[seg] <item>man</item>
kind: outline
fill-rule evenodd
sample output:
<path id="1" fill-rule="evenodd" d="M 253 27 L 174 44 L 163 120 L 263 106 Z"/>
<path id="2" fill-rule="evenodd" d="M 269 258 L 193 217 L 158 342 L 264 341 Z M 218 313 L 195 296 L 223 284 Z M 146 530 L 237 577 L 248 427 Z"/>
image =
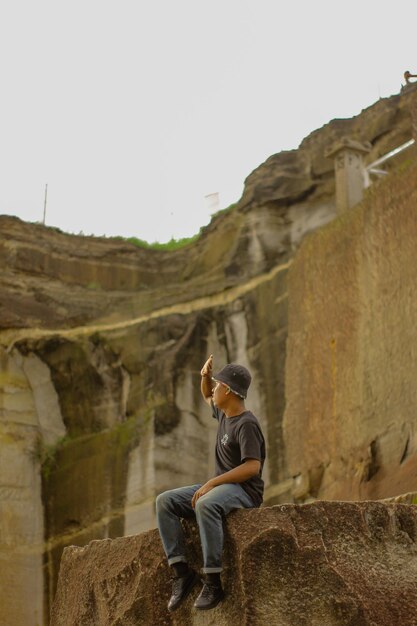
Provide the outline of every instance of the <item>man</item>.
<path id="1" fill-rule="evenodd" d="M 180 519 L 195 516 L 198 524 L 203 554 L 204 585 L 194 604 L 197 609 L 210 609 L 216 606 L 224 597 L 221 581 L 223 541 L 223 519 L 230 511 L 240 508 L 251 508 L 260 506 L 263 498 L 262 470 L 265 458 L 265 442 L 259 423 L 255 416 L 245 408 L 245 400 L 252 376 L 245 367 L 235 364 L 228 364 L 213 377 L 212 372 L 213 358 L 211 354 L 201 370 L 201 391 L 205 400 L 212 408 L 213 416 L 218 422 L 215 456 L 215 476 L 202 485 L 198 484 L 168 491 L 158 495 L 156 503 L 158 527 L 168 562 L 173 571 L 172 594 L 168 604 L 169 611 L 174 611 L 188 595 L 199 580 L 197 573 L 188 567 L 185 551 L 184 534 Z"/>

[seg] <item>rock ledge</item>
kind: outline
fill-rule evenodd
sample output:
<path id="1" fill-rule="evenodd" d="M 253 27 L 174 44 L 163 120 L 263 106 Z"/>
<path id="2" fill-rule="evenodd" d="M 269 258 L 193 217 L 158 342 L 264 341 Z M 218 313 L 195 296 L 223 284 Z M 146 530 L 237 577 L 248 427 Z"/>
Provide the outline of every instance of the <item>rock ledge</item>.
<path id="1" fill-rule="evenodd" d="M 303 505 L 285 505 L 235 512 L 228 517 L 226 529 L 224 584 L 227 596 L 224 602 L 211 612 L 197 612 L 191 607 L 195 594 L 172 615 L 165 610 L 171 584 L 157 530 L 114 540 L 94 541 L 84 548 L 70 547 L 65 549 L 62 559 L 57 592 L 52 610 L 51 626 L 159 626 L 168 625 L 263 626 L 267 624 L 279 626 L 417 626 L 417 507 L 407 504 L 384 502 L 340 502 L 318 501 Z M 193 522 L 186 522 L 190 561 L 196 569 L 201 566 L 197 529 Z"/>

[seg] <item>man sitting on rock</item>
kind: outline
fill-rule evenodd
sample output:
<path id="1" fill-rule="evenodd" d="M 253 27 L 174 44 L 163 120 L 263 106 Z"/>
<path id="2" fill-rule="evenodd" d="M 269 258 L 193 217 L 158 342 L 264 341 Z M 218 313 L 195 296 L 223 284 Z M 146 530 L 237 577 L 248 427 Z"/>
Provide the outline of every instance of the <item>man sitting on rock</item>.
<path id="1" fill-rule="evenodd" d="M 221 581 L 223 541 L 223 518 L 233 509 L 258 507 L 262 504 L 263 490 L 262 470 L 265 458 L 265 441 L 257 418 L 245 408 L 245 400 L 252 376 L 244 366 L 230 363 L 212 377 L 212 354 L 201 369 L 201 391 L 205 400 L 212 408 L 213 417 L 218 421 L 218 427 L 215 454 L 215 476 L 202 485 L 198 484 L 166 491 L 158 496 L 156 502 L 158 526 L 166 556 L 174 574 L 171 597 L 168 604 L 169 611 L 174 611 L 188 595 L 199 580 L 195 571 L 189 568 L 186 560 L 184 534 L 180 519 L 195 516 L 199 528 L 203 557 L 204 585 L 194 604 L 196 609 L 210 609 L 216 606 L 224 597 Z"/>

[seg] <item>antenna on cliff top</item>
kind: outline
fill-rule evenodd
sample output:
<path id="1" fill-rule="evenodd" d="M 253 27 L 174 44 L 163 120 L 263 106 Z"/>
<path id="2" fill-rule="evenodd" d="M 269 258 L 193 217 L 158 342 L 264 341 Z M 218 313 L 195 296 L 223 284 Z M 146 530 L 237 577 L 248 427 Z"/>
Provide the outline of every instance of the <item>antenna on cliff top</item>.
<path id="1" fill-rule="evenodd" d="M 46 215 L 47 196 L 47 194 L 48 184 L 46 184 L 45 188 L 44 203 L 43 220 L 43 225 L 45 225 Z"/>

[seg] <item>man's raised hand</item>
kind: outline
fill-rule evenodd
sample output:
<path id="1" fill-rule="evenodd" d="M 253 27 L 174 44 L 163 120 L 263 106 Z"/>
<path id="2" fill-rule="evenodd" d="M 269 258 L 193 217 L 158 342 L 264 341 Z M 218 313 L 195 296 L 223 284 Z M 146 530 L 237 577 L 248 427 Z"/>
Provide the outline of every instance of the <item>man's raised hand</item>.
<path id="1" fill-rule="evenodd" d="M 213 355 L 210 355 L 206 362 L 201 370 L 201 383 L 200 387 L 202 395 L 204 399 L 207 404 L 211 404 L 212 400 L 213 383 L 212 382 L 212 369 Z"/>
<path id="2" fill-rule="evenodd" d="M 201 370 L 201 376 L 204 377 L 210 377 L 211 379 L 212 373 L 213 354 L 212 356 L 211 354 L 203 366 Z"/>

